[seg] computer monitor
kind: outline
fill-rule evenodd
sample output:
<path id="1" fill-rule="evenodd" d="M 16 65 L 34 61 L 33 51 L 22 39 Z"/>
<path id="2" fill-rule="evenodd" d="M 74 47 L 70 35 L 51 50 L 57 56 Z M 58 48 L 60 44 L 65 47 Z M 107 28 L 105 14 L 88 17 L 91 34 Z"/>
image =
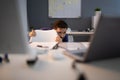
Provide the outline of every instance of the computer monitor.
<path id="1" fill-rule="evenodd" d="M 28 49 L 27 44 L 28 44 L 27 41 L 27 25 L 28 27 L 27 20 L 27 1 L 25 0 L 0 0 L 0 53 L 26 53 L 27 51 L 27 47 Z"/>

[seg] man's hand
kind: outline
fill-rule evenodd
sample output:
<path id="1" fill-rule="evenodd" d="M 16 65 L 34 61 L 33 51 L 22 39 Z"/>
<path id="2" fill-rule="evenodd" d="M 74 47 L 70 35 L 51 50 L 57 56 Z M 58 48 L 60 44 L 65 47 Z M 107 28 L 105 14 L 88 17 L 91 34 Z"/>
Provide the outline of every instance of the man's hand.
<path id="1" fill-rule="evenodd" d="M 29 36 L 31 37 L 35 37 L 36 35 L 36 34 L 35 30 L 31 30 L 33 31 L 29 32 Z"/>
<path id="2" fill-rule="evenodd" d="M 61 41 L 62 43 L 62 38 L 59 36 L 56 37 L 56 42 L 60 43 Z"/>

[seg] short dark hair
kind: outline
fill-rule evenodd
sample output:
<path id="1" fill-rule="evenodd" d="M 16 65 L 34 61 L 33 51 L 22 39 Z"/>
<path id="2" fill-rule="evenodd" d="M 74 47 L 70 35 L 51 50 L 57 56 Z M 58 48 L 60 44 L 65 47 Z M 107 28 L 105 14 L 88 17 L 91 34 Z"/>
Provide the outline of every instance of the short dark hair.
<path id="1" fill-rule="evenodd" d="M 64 21 L 62 20 L 58 20 L 54 22 L 53 27 L 54 29 L 61 28 L 66 28 L 67 30 L 68 26 L 67 23 Z"/>

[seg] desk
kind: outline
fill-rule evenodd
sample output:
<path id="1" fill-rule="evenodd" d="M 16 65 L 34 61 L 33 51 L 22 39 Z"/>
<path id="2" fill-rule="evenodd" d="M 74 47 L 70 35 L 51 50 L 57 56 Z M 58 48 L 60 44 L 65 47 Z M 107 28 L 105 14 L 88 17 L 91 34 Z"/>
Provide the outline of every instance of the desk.
<path id="1" fill-rule="evenodd" d="M 68 35 L 90 35 L 94 34 L 94 32 L 67 32 Z"/>
<path id="2" fill-rule="evenodd" d="M 26 63 L 26 59 L 28 58 L 28 54 L 9 54 L 10 62 L 11 63 L 7 63 L 3 62 L 1 65 L 0 63 L 0 80 L 76 80 L 76 79 L 78 76 L 77 72 L 73 69 L 72 70 L 71 64 L 73 61 L 72 59 L 66 56 L 62 59 L 58 59 L 58 60 L 52 58 L 50 54 L 49 56 L 50 53 L 48 53 L 44 54 L 38 55 L 39 59 L 35 65 L 33 66 L 28 66 Z M 77 63 L 76 65 L 79 70 L 85 73 L 88 80 L 120 80 L 120 58 L 116 58 L 116 59 L 105 60 L 103 61 L 99 61 L 88 63 Z M 0 55 L 2 55 L 1 53 Z"/>

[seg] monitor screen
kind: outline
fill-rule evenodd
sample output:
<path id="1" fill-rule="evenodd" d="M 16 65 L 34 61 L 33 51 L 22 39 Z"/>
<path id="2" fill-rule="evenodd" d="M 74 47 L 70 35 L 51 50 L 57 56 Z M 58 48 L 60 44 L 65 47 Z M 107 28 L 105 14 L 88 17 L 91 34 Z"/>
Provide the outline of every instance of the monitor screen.
<path id="1" fill-rule="evenodd" d="M 27 25 L 28 27 L 27 20 L 27 1 L 25 0 L 0 0 L 0 53 L 23 53 L 27 52 Z"/>

